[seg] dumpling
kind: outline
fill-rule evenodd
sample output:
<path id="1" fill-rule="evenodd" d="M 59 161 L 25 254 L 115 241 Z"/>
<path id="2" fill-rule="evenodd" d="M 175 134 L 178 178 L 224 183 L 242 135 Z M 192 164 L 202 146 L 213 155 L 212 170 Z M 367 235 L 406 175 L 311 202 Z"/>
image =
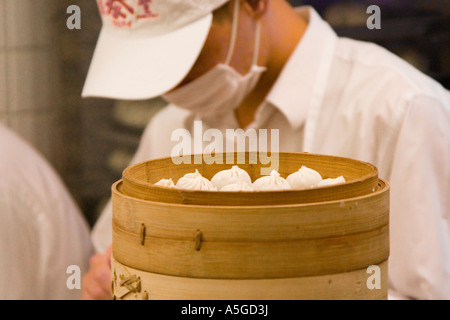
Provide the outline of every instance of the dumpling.
<path id="1" fill-rule="evenodd" d="M 269 176 L 265 176 L 258 179 L 253 183 L 253 189 L 256 191 L 260 191 L 281 190 L 287 190 L 291 189 L 291 187 L 287 180 L 281 177 L 279 173 L 277 171 L 273 170 Z"/>
<path id="2" fill-rule="evenodd" d="M 321 175 L 316 171 L 305 166 L 302 166 L 299 170 L 293 173 L 287 177 L 287 180 L 293 189 L 304 189 L 316 187 L 322 180 Z"/>
<path id="3" fill-rule="evenodd" d="M 221 188 L 220 191 L 253 191 L 253 189 L 250 185 L 245 182 L 241 181 L 238 181 L 238 182 L 231 184 L 229 184 Z"/>
<path id="4" fill-rule="evenodd" d="M 319 186 L 323 186 L 334 185 L 347 182 L 346 181 L 345 178 L 342 176 L 339 177 L 334 179 L 330 179 L 332 178 L 322 180 L 318 185 Z"/>
<path id="5" fill-rule="evenodd" d="M 206 191 L 217 191 L 217 190 L 208 179 L 204 178 L 198 171 L 197 168 L 194 173 L 189 173 L 185 175 L 177 181 L 176 186 L 176 188 L 181 189 L 193 190 Z"/>
<path id="6" fill-rule="evenodd" d="M 221 171 L 215 174 L 211 180 L 211 183 L 219 190 L 220 190 L 227 185 L 236 183 L 241 181 L 251 185 L 252 183 L 251 179 L 249 175 L 246 171 L 242 169 L 237 166 L 234 166 L 230 169 Z"/>
<path id="7" fill-rule="evenodd" d="M 175 187 L 175 185 L 172 179 L 171 178 L 169 179 L 162 179 L 156 183 L 154 184 L 157 186 L 167 187 L 171 188 Z"/>

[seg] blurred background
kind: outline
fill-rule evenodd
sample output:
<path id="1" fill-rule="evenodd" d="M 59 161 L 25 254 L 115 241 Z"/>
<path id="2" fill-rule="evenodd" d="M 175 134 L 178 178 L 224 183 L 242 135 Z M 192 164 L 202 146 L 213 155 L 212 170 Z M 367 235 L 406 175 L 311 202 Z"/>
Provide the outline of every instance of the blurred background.
<path id="1" fill-rule="evenodd" d="M 91 225 L 95 222 L 103 206 L 110 196 L 110 185 L 120 178 L 122 170 L 127 166 L 138 145 L 140 137 L 145 126 L 155 113 L 166 105 L 162 99 L 142 101 L 117 101 L 106 99 L 81 99 L 81 92 L 101 25 L 95 0 L 0 0 L 0 122 L 15 131 L 42 153 L 59 173 L 86 216 Z M 450 0 L 374 0 L 370 1 L 320 0 L 291 0 L 292 5 L 311 5 L 333 26 L 339 35 L 378 43 L 397 54 L 450 89 Z M 68 30 L 66 26 L 66 8 L 71 5 L 78 5 L 81 9 L 81 30 Z M 377 4 L 381 9 L 381 30 L 367 30 L 367 6 Z"/>

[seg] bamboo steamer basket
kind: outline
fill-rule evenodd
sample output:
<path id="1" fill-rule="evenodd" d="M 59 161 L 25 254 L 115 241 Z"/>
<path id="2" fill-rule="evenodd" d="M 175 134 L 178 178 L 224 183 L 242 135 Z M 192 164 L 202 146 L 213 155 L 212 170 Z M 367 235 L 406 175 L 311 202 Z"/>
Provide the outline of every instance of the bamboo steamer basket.
<path id="1" fill-rule="evenodd" d="M 345 176 L 348 183 L 309 190 L 262 192 L 266 199 L 259 205 L 253 204 L 262 196 L 257 192 L 250 193 L 188 192 L 180 197 L 179 191 L 151 185 L 162 178 L 177 178 L 196 169 L 209 178 L 223 168 L 217 166 L 169 165 L 165 159 L 150 161 L 125 169 L 123 179 L 112 186 L 113 216 L 113 271 L 112 290 L 114 298 L 123 299 L 375 299 L 387 299 L 387 263 L 389 255 L 389 184 L 378 178 L 377 169 L 368 164 L 349 159 L 306 154 L 280 154 L 280 173 L 285 177 L 303 165 L 314 168 L 325 177 Z M 365 283 L 369 276 L 366 269 L 372 265 L 380 266 L 382 289 L 369 290 Z M 253 181 L 258 176 L 258 165 L 249 170 L 243 165 L 239 165 L 250 173 Z M 254 196 L 250 205 L 239 205 L 246 197 Z M 169 191 L 173 193 L 157 201 L 157 195 Z M 140 186 L 134 196 L 131 185 L 136 186 L 136 180 Z M 223 198 L 220 204 L 214 203 L 219 195 Z M 305 194 L 313 194 L 315 201 L 311 201 Z M 168 165 L 164 174 L 162 164 Z M 294 202 L 294 193 L 300 201 Z M 310 161 L 295 162 L 301 159 Z"/>

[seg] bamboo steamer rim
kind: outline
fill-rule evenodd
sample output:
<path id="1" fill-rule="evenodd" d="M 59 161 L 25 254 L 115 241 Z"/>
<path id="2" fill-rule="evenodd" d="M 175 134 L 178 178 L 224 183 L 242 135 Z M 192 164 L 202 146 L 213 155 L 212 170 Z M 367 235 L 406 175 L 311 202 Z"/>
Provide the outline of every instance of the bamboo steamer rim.
<path id="1" fill-rule="evenodd" d="M 363 176 L 358 179 L 349 180 L 342 184 L 349 184 L 358 182 L 373 176 L 378 176 L 378 170 L 376 166 L 368 162 L 353 159 L 344 157 L 324 155 L 322 154 L 305 153 L 283 152 L 279 152 L 280 155 L 306 155 L 314 157 L 333 158 L 360 164 L 366 166 L 367 168 L 371 168 L 371 172 L 365 176 Z M 150 162 L 163 161 L 172 158 L 168 157 L 163 157 L 155 159 L 139 162 L 124 169 L 122 174 L 123 180 L 140 185 L 146 186 L 152 188 L 164 189 L 169 190 L 173 190 L 172 188 L 161 186 L 155 186 L 154 183 L 146 182 L 136 178 L 131 173 L 132 171 Z M 205 191 L 182 189 L 177 189 L 175 190 L 191 193 L 195 193 L 199 192 L 204 193 L 213 193 L 215 194 L 219 193 L 226 194 L 234 193 L 241 194 L 246 194 L 264 193 L 268 194 L 294 192 L 304 192 L 312 189 L 296 189 L 286 190 L 254 191 L 213 191 L 203 190 Z M 328 185 L 312 188 L 315 189 L 337 188 L 337 185 Z M 195 154 L 190 156 L 195 158 L 199 154 Z M 234 164 L 226 164 L 233 166 Z"/>
<path id="2" fill-rule="evenodd" d="M 377 188 L 378 178 L 378 169 L 368 162 L 342 157 L 308 153 L 279 152 L 279 159 L 293 157 L 306 157 L 311 159 L 302 161 L 317 161 L 321 159 L 329 161 L 336 161 L 342 165 L 348 163 L 362 168 L 367 173 L 355 179 L 348 180 L 344 183 L 336 185 L 323 186 L 307 189 L 299 189 L 264 191 L 244 191 L 240 192 L 204 191 L 171 188 L 153 185 L 158 180 L 164 178 L 173 178 L 169 176 L 159 177 L 152 182 L 134 177 L 137 171 L 159 162 L 170 162 L 171 158 L 167 157 L 141 162 L 126 168 L 123 172 L 122 177 L 124 194 L 150 201 L 188 205 L 205 205 L 246 206 L 256 206 L 260 203 L 267 205 L 274 204 L 278 205 L 302 203 L 312 203 L 324 200 L 338 200 L 352 195 L 359 196 Z M 202 162 L 202 164 L 189 164 L 192 171 L 196 167 L 201 170 L 206 164 Z M 244 157 L 249 157 L 253 153 L 246 152 Z M 186 155 L 192 159 L 199 155 Z M 219 164 L 228 167 L 236 164 Z M 220 153 L 224 158 L 228 153 Z M 240 153 L 234 153 L 234 157 L 238 157 Z M 251 167 L 257 165 L 247 164 Z M 299 166 L 304 164 L 299 162 Z M 147 180 L 151 179 L 147 175 Z"/>
<path id="3" fill-rule="evenodd" d="M 382 227 L 389 223 L 389 185 L 383 181 L 379 181 L 382 186 L 376 193 L 356 198 L 323 203 L 290 205 L 264 206 L 243 206 L 239 207 L 221 206 L 213 207 L 209 206 L 172 204 L 136 199 L 122 194 L 117 190 L 118 182 L 113 186 L 112 204 L 113 208 L 113 222 L 129 232 L 139 235 L 142 231 L 142 226 L 151 226 L 144 235 L 162 238 L 178 238 L 191 239 L 197 230 L 201 231 L 204 239 L 225 241 L 230 238 L 241 241 L 255 241 L 259 238 L 263 241 L 278 241 L 282 239 L 310 239 L 359 233 Z M 227 224 L 226 232 L 222 227 Z M 280 235 L 279 230 L 284 230 Z M 283 222 L 279 221 L 282 216 Z"/>
<path id="4" fill-rule="evenodd" d="M 123 197 L 130 200 L 146 203 L 150 203 L 154 205 L 175 208 L 179 208 L 184 207 L 204 209 L 213 208 L 225 210 L 232 210 L 237 208 L 250 210 L 271 208 L 275 209 L 280 208 L 289 208 L 306 207 L 331 204 L 343 202 L 362 200 L 381 193 L 386 192 L 386 189 L 390 189 L 390 183 L 384 179 L 378 178 L 378 186 L 376 190 L 371 193 L 349 198 L 325 201 L 318 202 L 304 203 L 292 204 L 294 203 L 286 204 L 262 205 L 250 205 L 246 206 L 232 205 L 229 206 L 225 205 L 218 205 L 210 206 L 212 205 L 192 204 L 172 203 L 142 199 L 131 196 L 120 191 L 121 186 L 124 182 L 123 178 L 117 181 L 111 187 L 113 195 Z M 226 191 L 221 193 L 227 193 Z"/>

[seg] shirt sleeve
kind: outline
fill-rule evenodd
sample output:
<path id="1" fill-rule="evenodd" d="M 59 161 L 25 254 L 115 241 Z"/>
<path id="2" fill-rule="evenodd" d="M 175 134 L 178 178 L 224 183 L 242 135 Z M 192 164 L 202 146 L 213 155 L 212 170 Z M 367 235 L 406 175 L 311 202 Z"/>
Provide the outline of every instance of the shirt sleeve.
<path id="1" fill-rule="evenodd" d="M 407 112 L 398 136 L 394 153 L 391 173 L 389 179 L 391 186 L 390 235 L 391 249 L 389 272 L 390 285 L 400 294 L 416 299 L 450 299 L 450 231 L 449 227 L 450 215 L 449 204 L 450 158 L 449 154 L 450 120 L 449 106 L 430 97 L 422 96 L 414 99 Z"/>
<path id="2" fill-rule="evenodd" d="M 0 188 L 0 253 L 0 299 L 48 299 L 69 300 L 81 298 L 81 290 L 75 288 L 69 289 L 66 282 L 68 277 L 67 270 L 69 266 L 74 265 L 80 268 L 81 274 L 87 270 L 89 258 L 92 252 L 88 226 L 69 194 L 54 174 L 45 167 L 37 166 L 45 180 L 31 179 L 31 184 L 24 180 L 19 180 L 15 177 L 4 175 Z M 40 159 L 34 159 L 38 164 Z"/>

